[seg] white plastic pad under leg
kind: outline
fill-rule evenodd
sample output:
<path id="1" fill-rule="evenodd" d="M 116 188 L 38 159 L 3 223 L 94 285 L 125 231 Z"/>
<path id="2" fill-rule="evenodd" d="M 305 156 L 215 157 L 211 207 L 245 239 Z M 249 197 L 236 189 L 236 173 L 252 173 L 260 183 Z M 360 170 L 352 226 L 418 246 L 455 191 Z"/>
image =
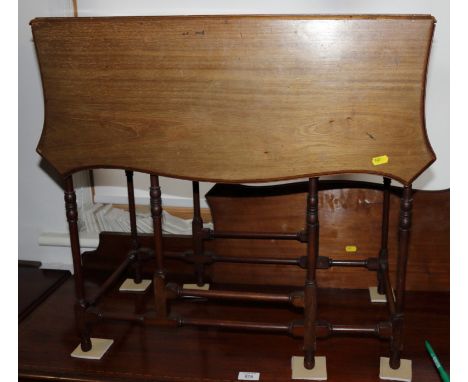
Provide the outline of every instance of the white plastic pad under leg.
<path id="1" fill-rule="evenodd" d="M 120 292 L 142 292 L 146 290 L 149 286 L 151 284 L 151 280 L 143 280 L 139 283 L 135 283 L 134 279 L 128 278 L 122 284 L 119 289 Z"/>
<path id="2" fill-rule="evenodd" d="M 412 378 L 412 361 L 407 359 L 400 359 L 400 367 L 397 369 L 392 369 L 389 364 L 389 357 L 380 357 L 380 371 L 379 378 L 383 380 L 402 381 L 407 382 L 411 382 Z"/>
<path id="3" fill-rule="evenodd" d="M 387 301 L 387 299 L 385 294 L 379 294 L 378 292 L 378 288 L 376 287 L 369 287 L 369 289 L 370 299 L 372 303 L 386 303 Z"/>
<path id="4" fill-rule="evenodd" d="M 209 290 L 210 286 L 211 285 L 207 283 L 203 284 L 205 285 L 199 286 L 196 284 L 183 284 L 183 289 L 201 290 Z"/>
<path id="5" fill-rule="evenodd" d="M 315 365 L 313 369 L 309 370 L 304 367 L 304 356 L 293 356 L 291 359 L 292 379 L 311 380 L 327 380 L 326 357 L 322 356 L 315 356 Z"/>
<path id="6" fill-rule="evenodd" d="M 104 355 L 113 343 L 114 341 L 111 339 L 91 338 L 92 347 L 90 351 L 85 352 L 81 350 L 81 345 L 78 345 L 75 349 L 71 354 L 72 357 L 85 359 L 96 360 L 100 360 Z"/>

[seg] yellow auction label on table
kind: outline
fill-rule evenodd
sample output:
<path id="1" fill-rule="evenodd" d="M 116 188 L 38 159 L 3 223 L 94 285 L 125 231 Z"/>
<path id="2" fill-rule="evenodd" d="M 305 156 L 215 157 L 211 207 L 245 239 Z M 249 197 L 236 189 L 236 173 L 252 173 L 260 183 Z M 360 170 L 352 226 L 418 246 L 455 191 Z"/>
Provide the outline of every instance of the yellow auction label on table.
<path id="1" fill-rule="evenodd" d="M 345 247 L 345 251 L 348 252 L 356 252 L 357 250 L 357 246 L 353 245 L 349 245 Z"/>
<path id="2" fill-rule="evenodd" d="M 372 158 L 372 163 L 375 167 L 376 166 L 388 163 L 389 161 L 389 157 L 386 155 L 381 155 L 383 156 L 379 156 Z"/>

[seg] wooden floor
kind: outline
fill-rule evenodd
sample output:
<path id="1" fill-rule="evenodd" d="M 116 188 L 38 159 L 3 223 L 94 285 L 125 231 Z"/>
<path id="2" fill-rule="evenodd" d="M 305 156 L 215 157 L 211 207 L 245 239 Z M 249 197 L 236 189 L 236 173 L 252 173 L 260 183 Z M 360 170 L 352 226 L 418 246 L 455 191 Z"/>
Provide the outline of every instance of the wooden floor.
<path id="1" fill-rule="evenodd" d="M 72 312 L 73 292 L 72 278 L 71 278 L 19 325 L 19 365 L 20 380 L 38 379 L 80 381 L 204 381 L 236 381 L 239 371 L 260 372 L 260 381 L 291 381 L 290 360 L 292 355 L 301 355 L 301 341 L 284 335 L 231 332 L 212 329 L 188 328 L 166 329 L 119 322 L 101 322 L 93 328 L 93 337 L 112 338 L 115 342 L 103 359 L 99 361 L 73 359 L 69 355 L 78 343 L 74 328 Z M 449 293 L 438 293 L 412 292 L 407 295 L 406 344 L 403 357 L 413 359 L 413 382 L 441 381 L 424 348 L 424 339 L 429 339 L 445 367 L 449 371 Z M 379 356 L 388 356 L 388 343 L 374 338 L 355 338 L 347 336 L 318 340 L 318 354 L 327 356 L 328 381 L 365 382 L 379 380 Z M 319 290 L 319 318 L 336 323 L 354 323 L 367 316 L 366 324 L 376 322 L 386 316 L 386 306 L 370 305 L 367 290 L 328 290 Z M 287 322 L 295 318 L 300 318 L 300 312 L 284 307 L 261 305 L 240 306 L 193 300 L 174 304 L 173 309 L 181 314 L 202 317 L 216 317 L 273 322 Z M 107 298 L 103 303 L 109 310 L 131 310 L 133 297 L 116 293 Z M 91 283 L 87 286 L 91 289 L 96 286 Z"/>

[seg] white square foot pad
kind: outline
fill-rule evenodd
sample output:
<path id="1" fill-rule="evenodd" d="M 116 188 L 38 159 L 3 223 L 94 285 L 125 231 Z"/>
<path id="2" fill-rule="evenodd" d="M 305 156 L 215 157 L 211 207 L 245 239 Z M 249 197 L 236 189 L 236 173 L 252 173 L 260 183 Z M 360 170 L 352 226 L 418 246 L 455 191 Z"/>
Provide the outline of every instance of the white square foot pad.
<path id="1" fill-rule="evenodd" d="M 309 370 L 304 367 L 304 356 L 293 356 L 291 359 L 292 375 L 292 379 L 311 380 L 327 380 L 326 357 L 322 356 L 315 356 L 315 366 L 313 369 Z"/>
<path id="2" fill-rule="evenodd" d="M 143 280 L 139 283 L 135 283 L 134 280 L 129 278 L 125 280 L 122 284 L 119 289 L 120 292 L 142 292 L 146 290 L 149 286 L 151 284 L 151 280 Z"/>
<path id="3" fill-rule="evenodd" d="M 210 286 L 211 285 L 207 283 L 203 284 L 205 285 L 199 286 L 196 284 L 183 284 L 182 288 L 184 289 L 199 290 L 209 290 Z"/>
<path id="4" fill-rule="evenodd" d="M 100 360 L 104 355 L 113 343 L 114 341 L 111 339 L 91 338 L 92 348 L 88 352 L 83 352 L 79 344 L 71 354 L 72 357 L 86 359 L 96 360 Z"/>
<path id="5" fill-rule="evenodd" d="M 378 292 L 378 288 L 376 287 L 369 287 L 369 289 L 370 299 L 372 303 L 386 303 L 387 301 L 386 295 L 384 294 L 379 294 Z M 392 291 L 393 293 L 394 296 L 394 291 Z"/>
<path id="6" fill-rule="evenodd" d="M 412 378 L 412 361 L 407 359 L 401 359 L 400 363 L 400 367 L 397 369 L 392 369 L 389 364 L 389 357 L 380 357 L 380 371 L 379 378 L 383 380 L 402 381 L 411 382 Z"/>

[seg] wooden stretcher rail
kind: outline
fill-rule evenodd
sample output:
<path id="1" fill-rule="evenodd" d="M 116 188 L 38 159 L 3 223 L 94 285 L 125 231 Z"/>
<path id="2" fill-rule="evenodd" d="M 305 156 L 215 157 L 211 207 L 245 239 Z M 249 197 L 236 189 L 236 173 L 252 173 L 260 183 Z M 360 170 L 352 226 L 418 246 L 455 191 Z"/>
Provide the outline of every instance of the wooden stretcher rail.
<path id="1" fill-rule="evenodd" d="M 176 284 L 168 284 L 167 289 L 171 292 L 173 296 L 168 295 L 168 298 L 185 297 L 194 297 L 218 299 L 244 301 L 275 303 L 287 303 L 293 306 L 304 308 L 304 297 L 302 292 L 298 291 L 285 294 L 260 293 L 258 292 L 233 291 L 225 290 L 203 290 L 185 289 Z"/>
<path id="2" fill-rule="evenodd" d="M 151 312 L 143 314 L 125 313 L 120 312 L 116 312 L 104 311 L 95 307 L 87 309 L 87 314 L 100 320 L 119 321 L 127 321 L 157 326 L 170 327 L 176 327 L 180 325 L 177 319 L 169 318 L 158 318 L 156 314 Z"/>
<path id="3" fill-rule="evenodd" d="M 156 318 L 153 314 L 149 313 L 142 315 L 127 313 L 107 312 L 94 308 L 88 310 L 88 313 L 102 320 L 131 321 L 137 323 L 141 323 L 158 326 L 172 327 L 183 326 L 188 326 L 209 327 L 232 330 L 241 330 L 273 332 L 289 334 L 295 337 L 303 337 L 304 333 L 304 327 L 303 322 L 298 321 L 294 321 L 285 324 L 261 322 L 237 321 L 199 318 L 180 317 L 178 316 L 161 320 Z M 365 325 L 356 325 L 334 324 L 323 321 L 317 322 L 317 338 L 327 338 L 334 334 L 349 335 L 368 335 L 375 336 L 382 339 L 388 339 L 391 335 L 391 323 L 387 322 L 380 322 L 374 325 L 369 324 Z"/>
<path id="4" fill-rule="evenodd" d="M 333 259 L 329 258 L 328 261 L 330 267 L 334 266 L 349 267 L 363 267 L 368 269 L 369 270 L 373 270 L 377 271 L 379 268 L 378 259 L 376 258 L 370 258 L 362 260 L 345 260 Z"/>
<path id="5" fill-rule="evenodd" d="M 237 232 L 217 231 L 209 229 L 205 230 L 207 239 L 214 239 L 218 238 L 231 239 L 247 239 L 276 240 L 295 240 L 305 242 L 304 232 L 290 233 L 261 232 Z"/>
<path id="6" fill-rule="evenodd" d="M 304 326 L 303 322 L 294 321 L 288 324 L 262 323 L 252 322 L 226 321 L 207 319 L 179 318 L 179 325 L 187 325 L 211 327 L 230 329 L 241 329 L 259 331 L 286 333 L 296 337 L 304 337 Z M 327 338 L 334 334 L 350 335 L 362 334 L 375 336 L 382 339 L 388 339 L 391 335 L 391 324 L 388 322 L 381 322 L 375 325 L 351 325 L 333 324 L 321 321 L 316 323 L 316 333 L 318 338 Z"/>
<path id="7" fill-rule="evenodd" d="M 224 256 L 212 255 L 213 262 L 237 263 L 254 264 L 268 264 L 287 265 L 291 265 L 300 266 L 301 268 L 305 268 L 305 260 L 303 257 L 295 259 L 281 258 L 258 257 L 254 258 L 236 257 L 231 256 L 227 257 L 228 256 Z"/>
<path id="8" fill-rule="evenodd" d="M 122 274 L 126 271 L 130 264 L 134 263 L 136 259 L 136 253 L 132 252 L 121 264 L 108 278 L 102 285 L 96 293 L 88 301 L 89 305 L 93 305 L 97 303 L 108 290 L 121 278 Z"/>
<path id="9" fill-rule="evenodd" d="M 190 263 L 195 263 L 200 262 L 204 264 L 212 264 L 217 262 L 232 263 L 256 264 L 294 265 L 305 269 L 307 266 L 307 258 L 304 256 L 294 259 L 289 258 L 257 257 L 253 258 L 229 256 L 221 256 L 211 253 L 206 253 L 201 257 L 197 257 L 191 252 L 187 252 L 183 253 L 166 253 L 164 257 L 184 261 Z M 328 269 L 334 266 L 349 267 L 364 267 L 370 270 L 379 271 L 379 260 L 377 257 L 373 257 L 361 260 L 349 260 L 335 259 L 323 256 L 318 256 L 316 265 L 317 269 Z"/>
<path id="10" fill-rule="evenodd" d="M 387 303 L 388 308 L 391 315 L 394 315 L 396 311 L 395 303 L 395 299 L 391 283 L 389 274 L 388 269 L 384 269 L 384 292 L 386 297 Z"/>

